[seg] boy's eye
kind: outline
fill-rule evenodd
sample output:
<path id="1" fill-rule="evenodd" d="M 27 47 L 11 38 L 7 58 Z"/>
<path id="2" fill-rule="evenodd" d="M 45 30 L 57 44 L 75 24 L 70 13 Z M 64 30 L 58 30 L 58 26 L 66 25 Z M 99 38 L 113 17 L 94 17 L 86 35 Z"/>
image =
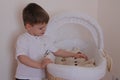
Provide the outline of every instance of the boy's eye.
<path id="1" fill-rule="evenodd" d="M 41 30 L 44 28 L 39 28 Z"/>

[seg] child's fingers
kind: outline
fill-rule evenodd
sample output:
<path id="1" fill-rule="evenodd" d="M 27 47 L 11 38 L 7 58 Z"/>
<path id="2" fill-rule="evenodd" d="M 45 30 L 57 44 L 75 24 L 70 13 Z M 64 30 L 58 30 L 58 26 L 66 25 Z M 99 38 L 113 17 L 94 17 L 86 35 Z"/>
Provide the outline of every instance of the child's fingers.
<path id="1" fill-rule="evenodd" d="M 84 59 L 88 60 L 88 58 L 85 54 L 79 53 L 77 54 L 73 57 L 80 58 L 86 58 Z"/>
<path id="2" fill-rule="evenodd" d="M 45 61 L 47 63 L 54 63 L 48 58 L 46 58 Z"/>
<path id="3" fill-rule="evenodd" d="M 46 64 L 53 63 L 50 59 L 49 59 L 47 58 L 43 60 L 42 63 L 42 68 L 44 68 L 48 65 Z"/>
<path id="4" fill-rule="evenodd" d="M 87 61 L 88 59 L 88 58 L 85 54 L 81 54 L 81 57 L 86 59 Z"/>

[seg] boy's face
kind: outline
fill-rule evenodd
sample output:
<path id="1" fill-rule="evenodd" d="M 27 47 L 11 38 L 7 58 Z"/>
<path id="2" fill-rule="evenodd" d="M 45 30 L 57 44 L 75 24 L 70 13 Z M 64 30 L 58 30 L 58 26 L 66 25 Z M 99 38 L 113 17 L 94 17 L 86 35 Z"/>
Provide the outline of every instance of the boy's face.
<path id="1" fill-rule="evenodd" d="M 36 24 L 32 26 L 33 25 L 27 24 L 26 23 L 26 28 L 29 33 L 34 36 L 40 36 L 44 35 L 44 34 L 46 30 L 46 25 L 48 24 L 44 23 L 42 24 Z"/>

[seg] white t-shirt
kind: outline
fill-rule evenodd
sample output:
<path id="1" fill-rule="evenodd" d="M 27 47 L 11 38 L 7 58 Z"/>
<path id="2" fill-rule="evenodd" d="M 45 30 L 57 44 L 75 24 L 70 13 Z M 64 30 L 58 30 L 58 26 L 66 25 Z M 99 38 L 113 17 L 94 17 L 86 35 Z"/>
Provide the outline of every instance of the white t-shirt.
<path id="1" fill-rule="evenodd" d="M 26 32 L 27 33 L 25 33 L 18 37 L 17 43 L 16 46 L 16 56 L 17 62 L 18 60 L 18 65 L 16 73 L 16 78 L 25 79 L 34 79 L 43 80 L 41 79 L 45 77 L 44 70 L 42 69 L 38 69 L 27 66 L 19 62 L 19 60 L 17 58 L 19 55 L 26 55 L 32 59 L 36 61 L 41 61 L 39 60 L 43 59 L 44 55 L 47 49 L 48 50 L 55 52 L 57 51 L 57 48 L 55 48 L 51 39 L 47 36 L 42 36 L 36 37 L 38 36 L 33 36 Z"/>

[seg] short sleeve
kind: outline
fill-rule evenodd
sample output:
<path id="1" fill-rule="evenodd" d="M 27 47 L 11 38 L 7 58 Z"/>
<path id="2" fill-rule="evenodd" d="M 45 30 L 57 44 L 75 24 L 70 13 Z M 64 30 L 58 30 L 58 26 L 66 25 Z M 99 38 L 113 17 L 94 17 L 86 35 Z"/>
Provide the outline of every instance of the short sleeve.
<path id="1" fill-rule="evenodd" d="M 18 56 L 21 55 L 28 55 L 28 43 L 27 39 L 23 37 L 19 37 L 16 43 L 16 60 Z"/>

